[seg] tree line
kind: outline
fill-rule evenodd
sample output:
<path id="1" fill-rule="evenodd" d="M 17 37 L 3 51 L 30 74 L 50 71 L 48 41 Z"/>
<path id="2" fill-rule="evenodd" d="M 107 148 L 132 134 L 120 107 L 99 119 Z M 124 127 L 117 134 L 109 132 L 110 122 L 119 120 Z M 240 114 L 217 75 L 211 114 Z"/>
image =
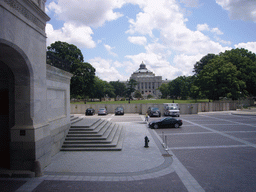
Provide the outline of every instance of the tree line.
<path id="1" fill-rule="evenodd" d="M 186 99 L 189 97 L 195 99 L 199 99 L 206 98 L 210 100 L 219 100 L 223 98 L 231 99 L 236 100 L 240 98 L 251 96 L 256 96 L 256 54 L 249 51 L 243 48 L 235 48 L 237 49 L 228 50 L 222 53 L 222 52 L 216 55 L 214 54 L 208 54 L 199 61 L 194 64 L 193 76 L 180 76 L 166 84 L 162 84 L 159 89 L 162 94 L 163 98 L 170 97 L 174 99 L 180 98 L 182 99 Z"/>
<path id="2" fill-rule="evenodd" d="M 130 103 L 131 94 L 135 91 L 136 81 L 131 79 L 126 84 L 119 81 L 112 81 L 108 82 L 101 79 L 95 75 L 96 70 L 89 62 L 84 62 L 84 58 L 80 49 L 75 46 L 76 45 L 65 43 L 67 42 L 56 41 L 56 42 L 47 47 L 47 54 L 51 54 L 55 57 L 67 62 L 70 66 L 70 73 L 74 74 L 71 78 L 70 87 L 70 97 L 75 99 L 79 99 L 88 100 L 93 98 L 97 98 L 101 101 L 105 97 L 118 99 L 116 98 L 120 97 L 128 97 Z M 50 63 L 55 62 L 53 61 L 49 61 Z"/>

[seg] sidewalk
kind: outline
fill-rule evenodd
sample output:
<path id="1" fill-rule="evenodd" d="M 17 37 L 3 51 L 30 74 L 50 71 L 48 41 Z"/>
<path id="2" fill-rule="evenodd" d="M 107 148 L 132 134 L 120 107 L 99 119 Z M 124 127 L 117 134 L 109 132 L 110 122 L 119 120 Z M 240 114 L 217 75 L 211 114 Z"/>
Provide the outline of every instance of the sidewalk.
<path id="1" fill-rule="evenodd" d="M 251 116 L 255 116 L 256 114 L 256 108 L 249 108 L 247 109 L 237 110 L 231 113 L 233 115 L 240 115 Z"/>
<path id="2" fill-rule="evenodd" d="M 158 140 L 153 138 L 152 134 L 154 134 L 151 130 L 147 128 L 145 122 L 139 123 L 122 123 L 126 132 L 122 151 L 112 152 L 60 152 L 53 157 L 51 164 L 44 169 L 44 175 L 42 178 L 45 180 L 72 180 L 95 181 L 126 181 L 146 179 L 162 176 L 170 173 L 174 171 L 170 166 L 172 162 L 172 158 L 163 149 L 163 148 Z M 144 137 L 148 135 L 149 141 L 149 148 L 144 148 Z"/>

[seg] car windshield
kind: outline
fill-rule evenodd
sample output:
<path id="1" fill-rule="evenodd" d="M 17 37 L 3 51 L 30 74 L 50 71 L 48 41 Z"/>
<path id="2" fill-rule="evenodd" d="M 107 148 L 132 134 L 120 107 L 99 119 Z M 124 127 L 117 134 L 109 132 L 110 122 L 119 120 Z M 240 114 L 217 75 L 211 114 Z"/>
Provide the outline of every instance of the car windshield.
<path id="1" fill-rule="evenodd" d="M 102 108 L 98 110 L 103 111 L 106 109 Z"/>
<path id="2" fill-rule="evenodd" d="M 171 118 L 165 117 L 167 118 L 163 118 L 159 121 L 164 121 L 169 119 Z"/>
<path id="3" fill-rule="evenodd" d="M 177 110 L 177 107 L 169 107 L 169 110 Z"/>
<path id="4" fill-rule="evenodd" d="M 157 108 L 153 108 L 150 110 L 155 111 L 160 110 Z"/>
<path id="5" fill-rule="evenodd" d="M 122 110 L 124 109 L 120 107 L 115 110 Z"/>

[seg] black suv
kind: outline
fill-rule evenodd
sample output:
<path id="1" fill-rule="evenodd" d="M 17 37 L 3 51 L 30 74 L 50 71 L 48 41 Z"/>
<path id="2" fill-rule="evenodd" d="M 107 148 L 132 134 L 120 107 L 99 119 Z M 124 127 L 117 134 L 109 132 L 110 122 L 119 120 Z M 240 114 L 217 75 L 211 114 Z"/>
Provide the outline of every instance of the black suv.
<path id="1" fill-rule="evenodd" d="M 161 113 L 159 109 L 160 108 L 154 107 L 149 107 L 147 111 L 147 112 L 150 117 L 154 116 L 161 117 Z"/>

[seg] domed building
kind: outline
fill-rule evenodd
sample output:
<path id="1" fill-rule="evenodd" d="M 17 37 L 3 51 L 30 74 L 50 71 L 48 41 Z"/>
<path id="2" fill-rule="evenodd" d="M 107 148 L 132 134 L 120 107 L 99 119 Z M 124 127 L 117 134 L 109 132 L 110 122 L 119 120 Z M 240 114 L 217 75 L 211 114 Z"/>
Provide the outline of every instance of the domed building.
<path id="1" fill-rule="evenodd" d="M 156 98 L 160 98 L 161 96 L 161 92 L 157 89 L 161 86 L 162 82 L 162 76 L 155 76 L 155 74 L 151 71 L 147 69 L 145 63 L 144 65 L 143 60 L 138 70 L 133 73 L 130 78 L 136 80 L 137 82 L 136 90 L 140 91 L 140 92 L 145 99 L 148 95 L 151 95 Z"/>

